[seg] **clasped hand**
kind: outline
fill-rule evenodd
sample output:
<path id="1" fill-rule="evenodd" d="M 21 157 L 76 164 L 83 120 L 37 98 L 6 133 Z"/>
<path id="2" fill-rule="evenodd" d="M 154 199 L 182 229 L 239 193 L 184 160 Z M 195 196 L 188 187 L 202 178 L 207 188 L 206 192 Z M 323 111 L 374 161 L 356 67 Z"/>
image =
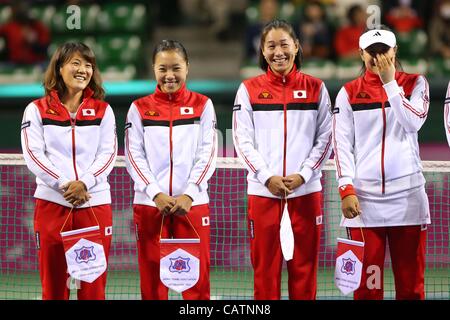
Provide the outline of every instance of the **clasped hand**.
<path id="1" fill-rule="evenodd" d="M 87 202 L 91 197 L 88 192 L 85 184 L 81 181 L 71 181 L 62 186 L 63 193 L 64 191 L 63 195 L 64 199 L 74 206 L 80 206 Z"/>
<path id="2" fill-rule="evenodd" d="M 166 215 L 176 214 L 179 215 L 186 215 L 190 211 L 192 204 L 192 199 L 188 196 L 183 194 L 178 197 L 173 197 L 161 192 L 155 196 L 154 201 L 161 214 Z"/>
<path id="3" fill-rule="evenodd" d="M 266 186 L 273 195 L 283 197 L 287 196 L 289 194 L 293 193 L 294 190 L 304 184 L 304 180 L 302 176 L 298 174 L 292 174 L 285 177 L 279 176 L 273 176 L 268 179 L 266 183 Z"/>

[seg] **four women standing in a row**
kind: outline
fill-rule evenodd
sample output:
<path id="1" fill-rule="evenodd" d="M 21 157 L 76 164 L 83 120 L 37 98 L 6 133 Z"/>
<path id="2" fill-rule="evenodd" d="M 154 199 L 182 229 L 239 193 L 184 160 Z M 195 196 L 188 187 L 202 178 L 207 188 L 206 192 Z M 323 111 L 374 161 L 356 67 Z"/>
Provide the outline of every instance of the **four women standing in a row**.
<path id="1" fill-rule="evenodd" d="M 365 243 L 364 267 L 375 264 L 383 271 L 385 240 L 389 241 L 394 271 L 397 298 L 424 299 L 425 229 L 430 222 L 428 205 L 418 150 L 417 133 L 426 118 L 429 100 L 428 86 L 423 76 L 406 74 L 396 70 L 396 46 L 394 33 L 382 28 L 365 32 L 360 39 L 361 58 L 365 67 L 365 74 L 341 88 L 333 109 L 325 85 L 322 81 L 301 72 L 301 46 L 291 26 L 284 21 L 276 20 L 266 25 L 261 36 L 260 66 L 266 74 L 244 81 L 238 90 L 233 108 L 233 138 L 237 153 L 248 171 L 248 223 L 254 279 L 254 299 L 280 299 L 283 256 L 280 243 L 280 220 L 286 203 L 294 236 L 293 258 L 287 262 L 289 298 L 294 299 L 315 299 L 322 212 L 321 169 L 334 148 L 344 219 L 342 225 L 348 227 L 352 238 L 359 239 L 362 227 Z M 200 238 L 200 280 L 182 295 L 187 299 L 209 299 L 210 229 L 207 182 L 214 172 L 217 153 L 216 122 L 213 104 L 208 97 L 188 90 L 185 85 L 189 65 L 186 50 L 178 41 L 164 40 L 157 45 L 153 54 L 153 68 L 157 82 L 155 93 L 132 102 L 125 126 L 125 152 L 128 171 L 134 181 L 135 194 L 133 207 L 137 241 L 142 299 L 168 299 L 168 289 L 160 282 L 159 271 L 160 265 L 159 242 L 161 238 Z M 106 177 L 112 169 L 117 149 L 114 118 L 111 107 L 103 101 L 103 91 L 92 51 L 84 45 L 68 43 L 59 48 L 52 59 L 45 79 L 46 96 L 30 104 L 25 111 L 22 127 L 22 148 L 27 165 L 37 177 L 35 229 L 44 299 L 68 299 L 64 250 L 58 233 L 69 212 L 74 211 L 68 227 L 78 228 L 92 225 L 96 216 L 104 234 L 105 253 L 108 257 L 112 221 L 109 186 Z M 105 299 L 105 273 L 91 284 L 81 282 L 80 299 Z M 366 273 L 364 269 L 361 287 L 355 293 L 355 299 L 383 299 L 383 288 L 368 289 L 365 282 Z"/>

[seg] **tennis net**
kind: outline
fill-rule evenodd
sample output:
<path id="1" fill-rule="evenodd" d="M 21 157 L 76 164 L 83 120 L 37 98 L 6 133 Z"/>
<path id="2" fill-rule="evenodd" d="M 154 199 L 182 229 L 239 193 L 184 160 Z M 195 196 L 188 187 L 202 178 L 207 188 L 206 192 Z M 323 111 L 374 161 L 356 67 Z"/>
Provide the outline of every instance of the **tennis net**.
<path id="1" fill-rule="evenodd" d="M 211 299 L 253 299 L 253 274 L 250 260 L 249 239 L 247 228 L 247 218 L 246 171 L 236 158 L 219 158 L 216 171 L 210 181 L 209 188 L 211 216 Z M 26 167 L 21 154 L 0 154 L 0 299 L 41 299 L 41 289 L 39 277 L 37 251 L 34 238 L 33 226 L 35 178 Z M 123 156 L 119 156 L 114 169 L 109 177 L 113 202 L 113 240 L 110 253 L 107 289 L 107 299 L 140 299 L 139 279 L 135 233 L 132 210 L 133 186 L 131 179 L 126 170 Z M 429 198 L 432 223 L 428 228 L 426 259 L 425 286 L 427 299 L 449 299 L 449 262 L 450 162 L 423 162 L 424 172 L 427 181 L 426 190 Z M 322 177 L 324 197 L 323 205 L 324 215 L 319 257 L 318 288 L 317 299 L 352 299 L 351 295 L 343 296 L 334 284 L 334 273 L 336 242 L 336 237 L 345 237 L 345 229 L 339 227 L 341 212 L 333 161 L 329 160 L 325 166 Z M 387 250 L 386 267 L 384 278 L 385 299 L 395 298 L 394 284 L 389 255 Z M 282 298 L 287 300 L 287 273 L 283 272 Z M 169 299 L 182 299 L 179 294 L 170 291 Z M 77 298 L 73 291 L 70 298 Z"/>

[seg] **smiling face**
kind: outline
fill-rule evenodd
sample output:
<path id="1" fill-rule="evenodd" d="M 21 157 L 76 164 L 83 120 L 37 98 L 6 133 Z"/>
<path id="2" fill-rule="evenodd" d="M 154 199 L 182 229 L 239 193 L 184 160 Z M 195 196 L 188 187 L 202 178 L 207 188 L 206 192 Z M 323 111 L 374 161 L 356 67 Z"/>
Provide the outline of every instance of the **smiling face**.
<path id="1" fill-rule="evenodd" d="M 162 92 L 167 93 L 173 93 L 180 89 L 185 82 L 187 77 L 188 71 L 188 66 L 186 61 L 184 57 L 176 50 L 165 50 L 157 53 L 155 57 L 154 70 L 156 80 Z"/>
<path id="2" fill-rule="evenodd" d="M 63 65 L 59 70 L 69 94 L 75 94 L 79 92 L 84 90 L 88 85 L 92 77 L 93 73 L 93 65 L 82 56 L 79 52 L 75 52 Z"/>
<path id="3" fill-rule="evenodd" d="M 280 28 L 269 30 L 266 36 L 262 48 L 262 53 L 272 71 L 280 75 L 287 75 L 291 70 L 294 64 L 296 55 L 298 54 L 299 48 L 299 44 L 292 38 L 288 32 Z"/>

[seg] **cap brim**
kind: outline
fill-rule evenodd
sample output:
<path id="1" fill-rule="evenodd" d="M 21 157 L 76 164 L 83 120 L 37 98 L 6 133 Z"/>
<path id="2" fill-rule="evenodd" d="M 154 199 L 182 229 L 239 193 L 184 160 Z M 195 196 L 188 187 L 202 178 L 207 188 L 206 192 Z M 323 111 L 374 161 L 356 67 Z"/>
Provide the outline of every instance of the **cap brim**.
<path id="1" fill-rule="evenodd" d="M 375 43 L 382 43 L 387 45 L 390 47 L 395 47 L 396 45 L 396 38 L 394 33 L 390 31 L 386 30 L 382 30 L 374 29 L 366 32 L 360 36 L 359 41 L 359 46 L 361 49 L 365 49 L 371 45 Z"/>

